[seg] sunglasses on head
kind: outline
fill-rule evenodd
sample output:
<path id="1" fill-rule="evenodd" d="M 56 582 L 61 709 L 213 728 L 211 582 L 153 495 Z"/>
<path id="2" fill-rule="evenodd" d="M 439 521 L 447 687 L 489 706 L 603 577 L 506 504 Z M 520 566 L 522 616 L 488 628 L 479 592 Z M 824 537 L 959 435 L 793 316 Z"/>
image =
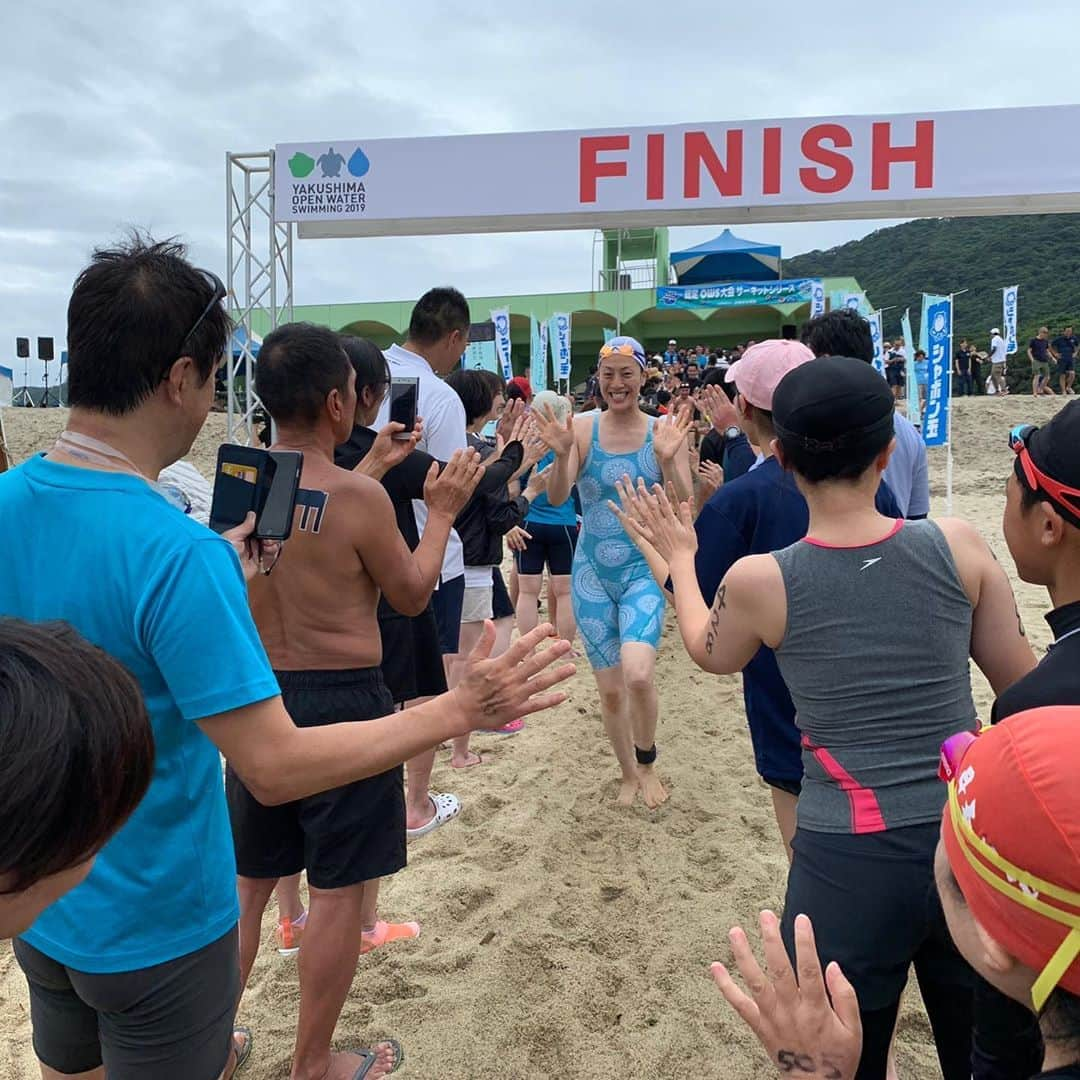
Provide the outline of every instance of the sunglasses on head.
<path id="1" fill-rule="evenodd" d="M 1033 462 L 1028 446 L 1029 439 L 1037 429 L 1033 424 L 1015 426 L 1009 433 L 1009 445 L 1019 459 L 1024 478 L 1031 492 L 1041 491 L 1046 495 L 1071 517 L 1080 519 L 1080 490 L 1060 483 L 1047 475 Z"/>
<path id="2" fill-rule="evenodd" d="M 211 312 L 227 295 L 227 289 L 221 280 L 211 271 L 196 267 L 196 271 L 211 288 L 211 298 L 195 322 L 181 340 L 177 355 L 183 355 L 184 348 L 201 324 Z"/>

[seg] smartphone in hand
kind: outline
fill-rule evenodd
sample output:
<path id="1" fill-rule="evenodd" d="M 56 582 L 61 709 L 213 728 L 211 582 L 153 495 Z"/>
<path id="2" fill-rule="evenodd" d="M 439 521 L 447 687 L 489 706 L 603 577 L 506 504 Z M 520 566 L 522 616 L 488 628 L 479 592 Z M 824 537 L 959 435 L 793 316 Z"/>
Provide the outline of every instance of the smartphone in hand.
<path id="1" fill-rule="evenodd" d="M 214 531 L 222 533 L 243 523 L 249 511 L 256 514 L 255 538 L 282 541 L 290 537 L 303 459 L 302 453 L 290 451 L 272 452 L 263 449 L 226 444 L 220 447 L 210 517 L 210 526 Z"/>
<path id="2" fill-rule="evenodd" d="M 389 422 L 404 424 L 404 431 L 394 435 L 395 439 L 406 439 L 410 437 L 416 425 L 418 400 L 418 391 L 419 379 L 414 377 L 391 378 L 390 391 Z"/>

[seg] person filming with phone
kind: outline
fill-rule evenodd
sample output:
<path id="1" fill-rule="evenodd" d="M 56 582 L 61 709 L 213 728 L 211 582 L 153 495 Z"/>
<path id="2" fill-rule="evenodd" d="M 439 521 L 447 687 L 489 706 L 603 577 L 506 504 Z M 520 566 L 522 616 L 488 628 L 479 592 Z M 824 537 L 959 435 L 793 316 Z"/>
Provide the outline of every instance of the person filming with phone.
<path id="1" fill-rule="evenodd" d="M 572 674 L 563 643 L 533 655 L 550 626 L 524 638 L 494 662 L 485 658 L 492 634 L 482 643 L 456 692 L 411 712 L 357 723 L 345 715 L 329 730 L 291 719 L 249 611 L 245 581 L 292 584 L 285 569 L 304 543 L 294 534 L 273 576 L 259 576 L 253 517 L 223 539 L 192 518 L 157 476 L 189 452 L 213 403 L 216 368 L 223 362 L 233 329 L 223 303 L 228 291 L 216 275 L 190 265 L 181 244 L 136 236 L 95 253 L 74 284 L 67 315 L 70 411 L 65 431 L 49 451 L 0 476 L 0 520 L 7 558 L 0 572 L 0 612 L 28 622 L 64 621 L 127 668 L 143 693 L 154 735 L 156 762 L 147 792 L 126 822 L 102 848 L 84 883 L 46 908 L 13 948 L 28 985 L 34 1048 L 44 1079 L 75 1075 L 90 1080 L 208 1080 L 229 1079 L 252 1050 L 251 1034 L 233 1027 L 240 989 L 236 863 L 221 772 L 221 754 L 263 805 L 284 805 L 385 772 L 403 760 L 481 724 L 491 727 L 560 702 L 565 695 L 548 690 Z M 343 965 L 317 989 L 324 1011 L 303 1002 L 311 1033 L 293 1062 L 293 1080 L 326 1076 L 332 1067 L 328 1035 L 353 976 Z M 389 1072 L 398 1051 L 390 1042 L 333 1064 L 337 1074 L 367 1066 L 370 1080 Z M 302 967 L 342 947 L 315 932 L 313 922 Z M 354 591 L 375 597 L 355 562 L 368 557 L 367 541 L 354 561 Z M 322 666 L 354 667 L 368 662 L 341 650 Z M 300 611 L 295 630 L 311 642 L 313 611 Z M 342 375 L 333 406 L 347 411 L 348 384 Z M 335 532 L 332 503 L 321 524 L 330 537 Z"/>

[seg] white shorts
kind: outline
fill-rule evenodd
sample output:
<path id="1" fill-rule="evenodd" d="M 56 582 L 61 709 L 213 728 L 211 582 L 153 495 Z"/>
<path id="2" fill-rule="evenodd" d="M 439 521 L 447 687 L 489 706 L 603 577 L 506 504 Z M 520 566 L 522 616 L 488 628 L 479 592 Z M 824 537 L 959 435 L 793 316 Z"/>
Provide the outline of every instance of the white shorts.
<path id="1" fill-rule="evenodd" d="M 485 586 L 467 587 L 464 592 L 461 620 L 462 623 L 480 622 L 493 617 L 493 585 L 489 584 Z"/>

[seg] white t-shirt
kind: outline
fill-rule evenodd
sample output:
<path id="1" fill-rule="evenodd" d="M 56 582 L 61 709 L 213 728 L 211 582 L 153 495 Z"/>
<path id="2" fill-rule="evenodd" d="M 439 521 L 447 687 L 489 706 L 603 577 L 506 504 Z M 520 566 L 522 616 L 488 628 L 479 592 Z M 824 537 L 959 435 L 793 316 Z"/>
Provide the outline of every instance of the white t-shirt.
<path id="1" fill-rule="evenodd" d="M 991 351 L 990 360 L 992 364 L 1004 364 L 1007 358 L 1006 353 L 1006 344 L 1003 338 L 999 335 L 994 335 L 991 339 Z"/>
<path id="2" fill-rule="evenodd" d="M 448 461 L 455 451 L 467 449 L 465 409 L 456 392 L 434 373 L 427 359 L 393 344 L 384 354 L 390 366 L 391 378 L 415 378 L 419 379 L 417 413 L 423 420 L 423 433 L 417 448 L 444 462 Z M 456 530 L 451 530 L 442 567 L 441 580 L 448 581 L 463 575 L 465 571 L 462 544 Z M 426 503 L 414 499 L 413 506 L 419 532 L 422 537 L 427 517 Z M 374 427 L 380 428 L 389 422 L 389 392 L 384 398 Z"/>

